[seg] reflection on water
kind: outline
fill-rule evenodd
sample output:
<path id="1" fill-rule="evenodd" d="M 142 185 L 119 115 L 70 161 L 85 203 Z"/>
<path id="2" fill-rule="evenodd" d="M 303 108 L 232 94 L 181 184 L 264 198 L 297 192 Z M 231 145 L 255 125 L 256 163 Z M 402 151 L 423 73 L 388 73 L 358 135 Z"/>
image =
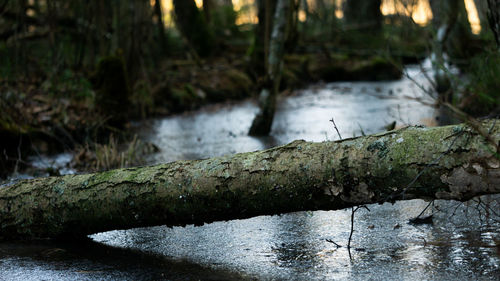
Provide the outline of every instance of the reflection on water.
<path id="1" fill-rule="evenodd" d="M 355 224 L 353 261 L 349 257 L 345 247 L 339 248 L 328 242 L 327 238 L 345 246 L 349 232 L 350 210 L 335 211 L 301 212 L 276 216 L 266 216 L 227 222 L 217 222 L 199 227 L 157 227 L 102 233 L 91 236 L 94 240 L 113 246 L 143 250 L 178 260 L 188 260 L 211 268 L 243 273 L 245 277 L 261 279 L 288 280 L 335 280 L 339 279 L 362 280 L 373 278 L 384 280 L 455 280 L 458 275 L 461 280 L 497 280 L 500 273 L 499 268 L 500 260 L 495 251 L 495 239 L 500 239 L 498 224 L 488 226 L 486 221 L 480 222 L 476 212 L 461 206 L 456 211 L 461 213 L 450 218 L 451 213 L 437 212 L 434 225 L 413 226 L 406 223 L 408 219 L 416 216 L 428 203 L 418 200 L 369 207 L 371 211 L 359 211 Z M 453 210 L 456 203 L 442 201 L 436 204 L 439 208 Z M 471 221 L 461 214 L 469 210 Z M 491 207 L 499 209 L 498 204 Z"/>
<path id="2" fill-rule="evenodd" d="M 371 211 L 357 211 L 353 239 L 352 261 L 345 247 L 350 229 L 350 210 L 305 212 L 213 223 L 198 227 L 191 226 L 168 228 L 163 226 L 99 233 L 91 236 L 92 242 L 61 245 L 22 245 L 0 244 L 0 279 L 15 280 L 63 279 L 70 280 L 199 280 L 235 280 L 248 279 L 271 280 L 420 280 L 497 280 L 500 275 L 500 259 L 498 253 L 500 241 L 500 225 L 498 213 L 500 197 L 484 197 L 480 204 L 473 202 L 468 206 L 455 202 L 439 201 L 435 205 L 434 225 L 409 225 L 407 220 L 416 216 L 427 206 L 427 202 L 417 200 L 368 206 Z M 417 99 L 430 100 L 408 79 L 379 83 L 335 83 L 315 86 L 281 99 L 270 138 L 251 138 L 246 134 L 257 108 L 253 102 L 208 107 L 200 111 L 139 124 L 142 136 L 163 150 L 149 159 L 153 163 L 184 159 L 203 158 L 232 153 L 262 149 L 300 139 L 311 141 L 334 140 L 337 136 L 329 120 L 333 117 L 343 137 L 378 132 L 395 119 L 398 125 L 430 123 L 435 113 L 433 108 L 422 104 Z M 408 72 L 424 86 L 429 87 L 416 68 Z M 343 245 L 340 249 L 327 240 Z"/>

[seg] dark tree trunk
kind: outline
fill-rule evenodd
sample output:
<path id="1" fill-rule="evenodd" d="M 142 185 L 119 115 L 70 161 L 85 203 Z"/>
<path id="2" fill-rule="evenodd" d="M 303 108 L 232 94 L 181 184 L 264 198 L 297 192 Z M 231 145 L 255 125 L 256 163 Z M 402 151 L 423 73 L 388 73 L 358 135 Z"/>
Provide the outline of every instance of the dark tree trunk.
<path id="1" fill-rule="evenodd" d="M 488 0 L 474 0 L 474 1 L 478 15 L 480 22 L 481 28 L 481 32 L 487 31 L 489 27 L 488 20 Z"/>
<path id="2" fill-rule="evenodd" d="M 269 53 L 269 43 L 273 24 L 273 20 L 276 8 L 277 1 L 265 0 L 258 0 L 256 1 L 258 8 L 258 23 L 256 27 L 255 34 L 255 39 L 253 45 L 253 51 L 251 55 L 251 66 L 255 76 L 258 78 L 266 75 L 267 62 L 267 58 Z"/>
<path id="3" fill-rule="evenodd" d="M 344 16 L 346 24 L 353 29 L 359 30 L 372 31 L 380 31 L 382 24 L 383 17 L 380 9 L 382 0 L 347 0 L 344 5 Z"/>
<path id="4" fill-rule="evenodd" d="M 208 24 L 210 24 L 212 20 L 211 18 L 211 14 L 214 7 L 214 3 L 213 0 L 203 0 L 203 12 L 206 20 Z"/>
<path id="5" fill-rule="evenodd" d="M 161 0 L 155 0 L 154 11 L 156 18 L 157 16 L 157 21 L 158 35 L 160 43 L 161 51 L 162 54 L 167 54 L 168 52 L 168 45 L 165 30 L 165 24 L 163 20 L 163 13 L 162 9 Z"/>
<path id="6" fill-rule="evenodd" d="M 500 2 L 495 0 L 488 0 L 488 19 L 489 25 L 494 35 L 497 45 L 498 50 L 500 51 Z"/>
<path id="7" fill-rule="evenodd" d="M 178 28 L 194 50 L 201 56 L 208 56 L 212 54 L 215 46 L 213 34 L 209 28 L 203 15 L 196 5 L 194 0 L 175 0 L 173 1 L 176 18 L 176 23 Z"/>
<path id="8" fill-rule="evenodd" d="M 288 27 L 286 37 L 285 45 L 285 49 L 287 53 L 293 53 L 295 48 L 297 45 L 299 38 L 299 33 L 298 29 L 299 19 L 300 0 L 290 0 L 290 11 L 288 14 Z"/>

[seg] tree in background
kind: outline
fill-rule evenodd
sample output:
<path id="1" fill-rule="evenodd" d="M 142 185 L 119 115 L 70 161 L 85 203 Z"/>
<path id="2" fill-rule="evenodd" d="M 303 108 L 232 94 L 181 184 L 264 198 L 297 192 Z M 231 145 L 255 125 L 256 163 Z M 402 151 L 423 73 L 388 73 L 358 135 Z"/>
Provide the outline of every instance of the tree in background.
<path id="1" fill-rule="evenodd" d="M 492 31 L 496 41 L 499 52 L 500 50 L 500 3 L 497 1 L 492 0 L 488 0 L 488 19 L 489 25 Z"/>
<path id="2" fill-rule="evenodd" d="M 273 25 L 274 16 L 276 8 L 277 1 L 263 0 L 258 0 L 256 1 L 258 13 L 258 23 L 255 30 L 255 38 L 252 46 L 251 61 L 251 70 L 254 74 L 254 76 L 258 77 L 265 76 L 266 74 L 269 50 L 269 44 L 271 33 L 271 29 Z"/>
<path id="3" fill-rule="evenodd" d="M 203 14 L 211 31 L 215 37 L 215 43 L 218 47 L 223 46 L 226 40 L 230 39 L 234 36 L 238 36 L 238 28 L 236 22 L 238 15 L 233 6 L 232 1 L 222 0 L 203 0 Z"/>
<path id="4" fill-rule="evenodd" d="M 198 9 L 194 0 L 173 0 L 175 14 L 175 18 L 178 28 L 186 39 L 191 47 L 196 51 L 198 55 L 205 57 L 210 55 L 213 53 L 215 46 L 214 36 L 208 25 L 203 13 Z"/>
<path id="5" fill-rule="evenodd" d="M 448 71 L 445 67 L 446 62 L 443 53 L 447 53 L 452 60 L 462 59 L 470 56 L 468 45 L 472 40 L 472 34 L 465 5 L 463 0 L 448 0 L 444 1 L 438 0 L 429 0 L 433 15 L 432 24 L 435 31 L 435 36 L 433 44 L 433 54 L 432 58 L 435 71 L 435 81 L 436 91 L 440 94 L 442 99 L 446 101 L 450 101 L 452 96 L 451 89 L 450 80 Z"/>
<path id="6" fill-rule="evenodd" d="M 481 26 L 481 33 L 485 32 L 489 29 L 488 22 L 488 0 L 474 0 L 474 3 L 477 11 Z"/>
<path id="7" fill-rule="evenodd" d="M 346 24 L 353 29 L 357 30 L 376 31 L 380 31 L 382 24 L 383 17 L 380 9 L 382 0 L 347 0 L 344 4 L 344 16 Z"/>
<path id="8" fill-rule="evenodd" d="M 261 91 L 259 99 L 260 110 L 253 121 L 252 125 L 249 132 L 250 135 L 268 135 L 271 130 L 273 120 L 276 107 L 276 98 L 279 88 L 283 63 L 283 58 L 289 20 L 289 14 L 291 10 L 291 0 L 279 0 L 276 5 L 273 23 L 273 27 L 269 45 L 269 52 L 266 58 L 267 62 L 265 83 L 263 88 Z"/>
<path id="9" fill-rule="evenodd" d="M 165 28 L 165 23 L 163 19 L 163 12 L 161 2 L 161 0 L 155 0 L 154 8 L 154 12 L 155 16 L 156 17 L 159 41 L 161 48 L 161 53 L 168 54 L 168 45 Z"/>

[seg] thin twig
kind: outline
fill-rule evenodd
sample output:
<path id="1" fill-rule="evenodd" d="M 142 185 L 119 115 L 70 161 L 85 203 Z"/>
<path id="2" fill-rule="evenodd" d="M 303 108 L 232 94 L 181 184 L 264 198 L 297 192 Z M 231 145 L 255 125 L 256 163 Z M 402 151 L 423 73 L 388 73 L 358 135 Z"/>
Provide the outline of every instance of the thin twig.
<path id="1" fill-rule="evenodd" d="M 338 135 L 340 140 L 342 140 L 341 134 L 340 133 L 336 125 L 333 116 L 332 119 L 328 120 L 333 123 L 335 129 Z"/>
<path id="2" fill-rule="evenodd" d="M 491 136 L 491 131 L 485 131 L 480 123 L 474 118 L 468 114 L 458 108 L 447 102 L 441 100 L 434 97 L 433 92 L 425 88 L 406 72 L 403 72 L 406 78 L 407 78 L 411 81 L 419 88 L 425 93 L 435 100 L 438 105 L 441 105 L 447 108 L 459 119 L 463 122 L 467 124 L 480 134 L 482 136 L 491 144 L 495 147 L 497 153 L 500 151 L 499 146 Z M 434 85 L 434 81 L 430 80 L 431 85 Z M 424 76 L 428 79 L 431 78 L 426 75 Z"/>
<path id="3" fill-rule="evenodd" d="M 342 246 L 330 239 L 325 239 L 327 242 L 332 243 L 338 248 L 341 248 Z"/>
<path id="4" fill-rule="evenodd" d="M 434 200 L 432 200 L 422 211 L 416 218 L 420 218 L 426 210 L 427 210 L 429 206 L 434 203 Z"/>
<path id="5" fill-rule="evenodd" d="M 356 211 L 357 211 L 361 208 L 365 208 L 369 211 L 371 210 L 365 205 L 360 205 L 362 206 L 351 207 L 351 225 L 350 234 L 349 236 L 347 248 L 349 253 L 350 258 L 352 258 L 350 253 L 352 237 L 354 230 L 354 219 Z"/>

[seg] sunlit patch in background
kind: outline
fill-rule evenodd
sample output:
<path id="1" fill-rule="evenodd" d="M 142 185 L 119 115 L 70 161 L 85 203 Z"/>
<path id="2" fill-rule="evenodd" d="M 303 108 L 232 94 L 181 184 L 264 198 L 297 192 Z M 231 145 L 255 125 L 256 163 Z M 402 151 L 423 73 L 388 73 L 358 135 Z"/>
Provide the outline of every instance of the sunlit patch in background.
<path id="1" fill-rule="evenodd" d="M 403 4 L 402 2 L 391 0 L 382 0 L 381 10 L 382 14 L 387 16 L 388 15 L 398 14 L 412 17 L 413 21 L 418 24 L 423 26 L 428 24 L 433 17 L 431 9 L 428 0 L 420 0 L 416 1 L 414 5 L 408 4 Z"/>
<path id="2" fill-rule="evenodd" d="M 473 0 L 465 0 L 465 5 L 468 15 L 468 19 L 471 26 L 472 32 L 475 34 L 479 34 L 481 31 L 481 27 L 480 20 L 479 18 L 477 9 L 475 4 Z"/>
<path id="3" fill-rule="evenodd" d="M 413 4 L 404 4 L 400 1 L 388 0 L 382 0 L 381 13 L 386 16 L 396 14 L 411 16 L 414 22 L 423 26 L 428 24 L 433 17 L 429 2 L 428 0 L 418 0 Z M 257 11 L 254 4 L 255 0 L 233 0 L 232 2 L 234 9 L 238 14 L 236 25 L 250 24 L 254 24 L 258 22 Z M 464 0 L 471 28 L 474 34 L 479 34 L 481 30 L 481 25 L 476 6 L 473 0 Z M 173 7 L 172 0 L 161 0 L 165 26 L 172 26 L 173 22 L 172 11 Z M 328 0 L 329 4 L 335 3 L 335 16 L 340 19 L 343 18 L 343 14 L 342 7 L 345 0 Z M 307 14 L 302 8 L 299 12 L 299 20 L 303 22 L 307 20 Z M 308 8 L 313 10 L 318 8 L 315 1 L 311 0 L 307 0 Z M 203 5 L 203 0 L 195 0 L 197 7 L 202 9 Z M 152 6 L 156 0 L 150 0 Z"/>

